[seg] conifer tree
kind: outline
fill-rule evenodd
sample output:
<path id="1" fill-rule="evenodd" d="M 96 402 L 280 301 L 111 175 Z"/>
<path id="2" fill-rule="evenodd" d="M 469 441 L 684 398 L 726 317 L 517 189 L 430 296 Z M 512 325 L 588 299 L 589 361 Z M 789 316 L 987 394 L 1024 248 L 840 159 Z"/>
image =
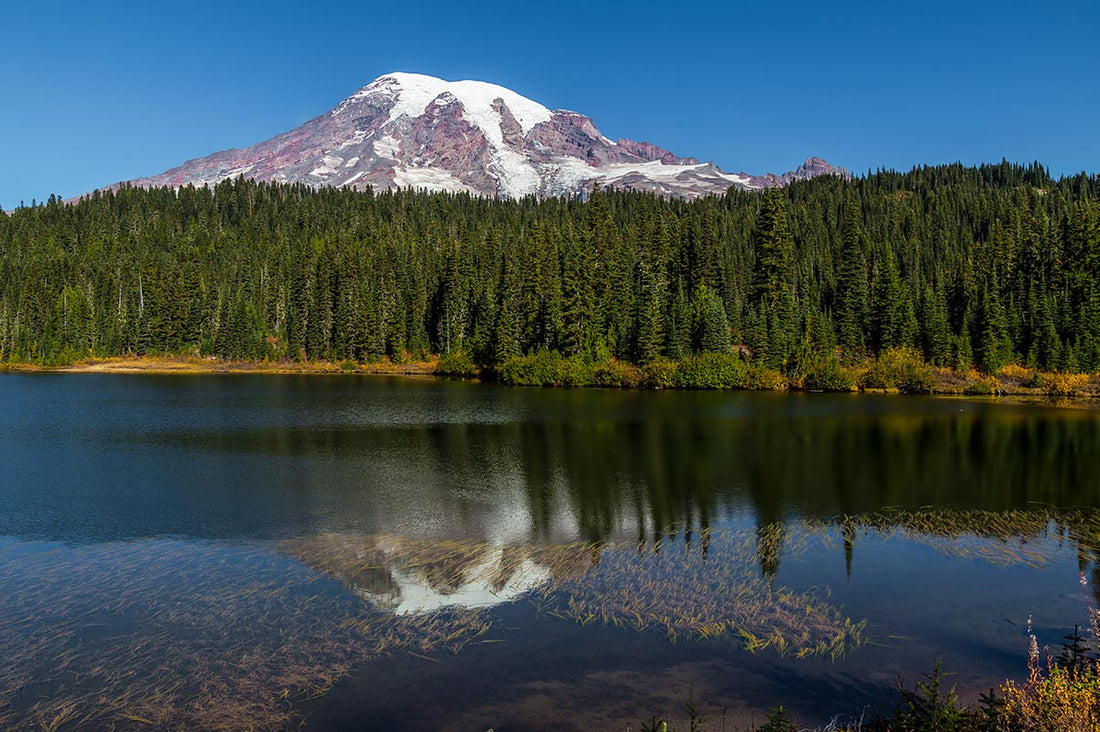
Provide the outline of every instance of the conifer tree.
<path id="1" fill-rule="evenodd" d="M 692 351 L 705 353 L 728 352 L 730 345 L 729 326 L 724 307 L 721 301 L 704 282 L 700 281 L 697 285 L 692 301 L 692 316 L 693 324 Z"/>
<path id="2" fill-rule="evenodd" d="M 846 202 L 842 231 L 842 243 L 839 271 L 837 275 L 835 317 L 838 344 L 848 357 L 857 357 L 862 354 L 865 342 L 865 328 L 867 316 L 867 287 L 865 258 L 863 252 L 863 238 L 860 211 L 853 199 Z"/>
<path id="3" fill-rule="evenodd" d="M 795 330 L 793 294 L 793 241 L 787 222 L 784 195 L 780 189 L 773 188 L 764 193 L 753 236 L 755 259 L 753 271 L 750 307 L 762 321 L 766 336 L 766 348 L 765 363 L 774 367 L 781 367 L 791 352 Z"/>

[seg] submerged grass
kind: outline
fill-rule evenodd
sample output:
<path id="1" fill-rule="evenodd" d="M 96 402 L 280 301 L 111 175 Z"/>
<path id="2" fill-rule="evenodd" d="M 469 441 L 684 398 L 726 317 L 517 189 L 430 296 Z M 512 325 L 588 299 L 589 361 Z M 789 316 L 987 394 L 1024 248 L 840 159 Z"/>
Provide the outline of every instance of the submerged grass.
<path id="1" fill-rule="evenodd" d="M 166 729 L 282 728 L 294 723 L 296 703 L 323 693 L 358 663 L 400 652 L 435 661 L 461 652 L 471 644 L 496 641 L 491 604 L 521 600 L 532 602 L 543 618 L 662 635 L 670 640 L 729 644 L 756 653 L 837 658 L 866 642 L 865 621 L 851 618 L 830 602 L 826 589 L 795 590 L 775 582 L 777 564 L 833 542 L 854 540 L 861 532 L 922 542 L 953 557 L 1002 564 L 1045 565 L 1054 542 L 1071 541 L 1087 554 L 1100 546 L 1100 521 L 1094 512 L 1040 509 L 1002 512 L 932 509 L 884 511 L 850 516 L 831 522 L 774 523 L 748 529 L 663 535 L 650 540 L 501 546 L 482 541 L 329 534 L 283 542 L 277 547 L 292 563 L 262 547 L 211 545 L 160 540 L 82 547 L 26 546 L 0 542 L 0 586 L 6 588 L 0 610 L 0 728 L 77 729 L 151 726 Z M 350 588 L 353 594 L 336 591 L 326 576 Z"/>
<path id="2" fill-rule="evenodd" d="M 331 535 L 294 543 L 288 550 L 299 559 L 375 597 L 385 597 L 393 589 L 377 578 L 415 580 L 443 596 L 478 584 L 505 600 L 525 592 L 542 614 L 586 625 L 593 623 L 623 629 L 660 632 L 670 639 L 725 639 L 755 653 L 766 649 L 799 657 L 823 653 L 835 658 L 862 643 L 865 624 L 846 617 L 818 592 L 799 592 L 775 585 L 758 566 L 760 556 L 778 555 L 781 541 L 789 553 L 798 551 L 797 538 L 787 537 L 779 524 L 760 530 L 705 532 L 696 543 L 661 538 L 651 543 L 620 542 L 498 547 L 477 540 L 436 542 L 422 540 Z M 364 591 L 362 583 L 373 576 L 374 588 Z"/>
<path id="3" fill-rule="evenodd" d="M 162 729 L 233 729 L 280 727 L 293 719 L 289 700 L 321 692 L 347 671 L 355 657 L 346 632 L 332 622 L 334 598 L 310 593 L 305 577 L 282 579 L 264 556 L 244 551 L 218 551 L 163 541 L 34 552 L 0 562 L 0 582 L 5 588 L 0 637 L 6 660 L 0 667 L 0 714 L 5 727 L 52 729 L 114 728 L 147 725 Z M 242 574 L 254 580 L 243 587 L 239 582 Z"/>
<path id="4" fill-rule="evenodd" d="M 695 545 L 680 541 L 656 542 L 651 545 L 603 545 L 596 564 L 585 574 L 550 582 L 535 594 L 547 614 L 583 624 L 595 623 L 641 631 L 654 628 L 671 639 L 724 639 L 754 653 L 766 649 L 799 657 L 822 654 L 836 658 L 863 642 L 865 621 L 854 622 L 817 592 L 800 592 L 775 585 L 756 565 L 761 552 L 761 537 L 755 532 L 714 532 Z"/>

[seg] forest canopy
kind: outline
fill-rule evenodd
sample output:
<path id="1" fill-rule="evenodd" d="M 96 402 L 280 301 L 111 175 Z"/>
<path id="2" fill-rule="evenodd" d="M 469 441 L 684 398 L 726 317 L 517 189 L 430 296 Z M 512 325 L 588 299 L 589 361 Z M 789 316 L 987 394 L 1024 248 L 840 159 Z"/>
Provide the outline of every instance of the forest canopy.
<path id="1" fill-rule="evenodd" d="M 689 202 L 640 193 L 596 190 L 586 199 L 500 201 L 455 194 L 396 191 L 377 193 L 231 180 L 209 188 L 118 189 L 66 204 L 58 199 L 0 214 L 0 359 L 44 363 L 127 354 L 188 354 L 240 359 L 357 361 L 461 353 L 486 369 L 519 355 L 549 352 L 596 361 L 614 359 L 640 364 L 734 350 L 758 365 L 787 372 L 823 352 L 850 363 L 903 345 L 918 350 L 930 364 L 991 372 L 1011 362 L 1049 370 L 1096 371 L 1100 365 L 1100 177 L 1083 175 L 1055 180 L 1040 165 L 999 164 L 976 167 L 954 165 L 872 173 L 849 181 L 826 176 L 761 193 L 740 191 Z"/>

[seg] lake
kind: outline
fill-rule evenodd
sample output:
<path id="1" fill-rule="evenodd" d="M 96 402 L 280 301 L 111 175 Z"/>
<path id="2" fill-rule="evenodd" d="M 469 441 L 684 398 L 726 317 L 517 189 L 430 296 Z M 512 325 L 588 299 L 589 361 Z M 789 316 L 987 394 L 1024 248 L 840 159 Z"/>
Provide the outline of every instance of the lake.
<path id="1" fill-rule="evenodd" d="M 892 710 L 899 682 L 910 688 L 940 660 L 961 697 L 970 701 L 1008 677 L 1025 678 L 1028 620 L 1053 653 L 1099 601 L 1100 412 L 1063 405 L 881 395 L 525 389 L 427 379 L 352 376 L 0 374 L 0 699 L 0 726 L 278 728 L 419 730 L 627 730 L 656 715 L 684 724 L 692 702 L 713 730 L 756 724 L 780 701 L 806 726 Z"/>

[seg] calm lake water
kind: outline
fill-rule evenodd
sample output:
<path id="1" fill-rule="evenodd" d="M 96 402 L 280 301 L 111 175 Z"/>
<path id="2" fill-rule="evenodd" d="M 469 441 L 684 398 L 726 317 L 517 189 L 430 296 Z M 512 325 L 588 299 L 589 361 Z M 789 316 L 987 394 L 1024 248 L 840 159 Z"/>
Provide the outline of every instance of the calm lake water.
<path id="1" fill-rule="evenodd" d="M 1063 406 L 899 396 L 523 389 L 409 378 L 0 374 L 0 720 L 0 727 L 288 727 L 409 730 L 635 730 L 653 714 L 682 721 L 693 697 L 711 729 L 740 729 L 781 701 L 806 726 L 892 709 L 899 680 L 910 687 L 940 659 L 965 700 L 1026 671 L 1027 620 L 1053 652 L 1097 603 L 1100 489 L 1100 412 Z"/>

